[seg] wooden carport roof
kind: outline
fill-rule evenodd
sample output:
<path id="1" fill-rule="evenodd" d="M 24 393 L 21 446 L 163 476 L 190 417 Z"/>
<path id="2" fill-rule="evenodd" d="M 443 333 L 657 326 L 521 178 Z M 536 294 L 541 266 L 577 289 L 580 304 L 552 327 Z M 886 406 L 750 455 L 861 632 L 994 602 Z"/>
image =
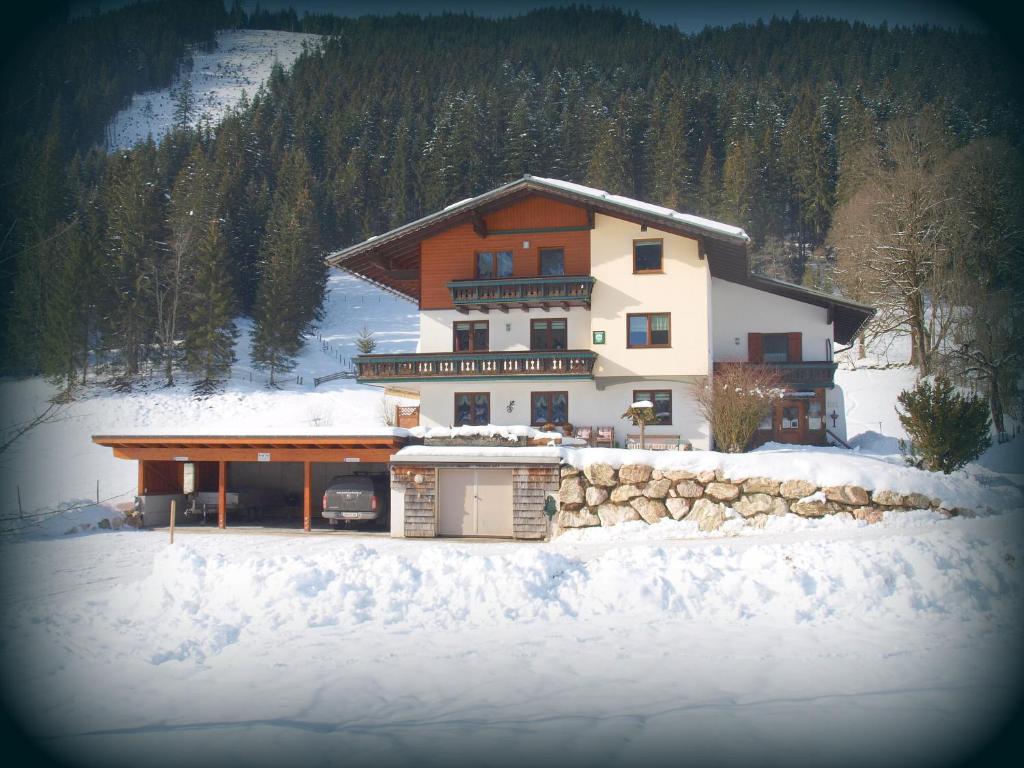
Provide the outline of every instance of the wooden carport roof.
<path id="1" fill-rule="evenodd" d="M 97 435 L 92 438 L 94 443 L 111 448 L 117 458 L 140 460 L 217 461 L 327 462 L 342 461 L 347 458 L 368 462 L 387 462 L 393 454 L 408 442 L 408 438 L 401 435 L 349 435 L 341 436 L 319 435 L 231 435 Z"/>

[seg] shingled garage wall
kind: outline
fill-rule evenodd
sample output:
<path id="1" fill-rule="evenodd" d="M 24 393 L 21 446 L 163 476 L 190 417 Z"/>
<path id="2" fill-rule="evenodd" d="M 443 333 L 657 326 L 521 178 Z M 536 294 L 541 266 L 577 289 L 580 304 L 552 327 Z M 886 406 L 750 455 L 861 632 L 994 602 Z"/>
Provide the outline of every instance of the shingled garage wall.
<path id="1" fill-rule="evenodd" d="M 437 535 L 437 494 L 438 470 L 455 466 L 471 468 L 512 470 L 513 494 L 513 538 L 524 540 L 542 540 L 548 537 L 548 519 L 544 511 L 547 494 L 557 495 L 559 487 L 559 469 L 557 464 L 529 464 L 525 465 L 507 464 L 419 464 L 392 464 L 391 473 L 392 488 L 403 488 L 404 510 L 404 536 L 409 537 L 433 537 Z"/>

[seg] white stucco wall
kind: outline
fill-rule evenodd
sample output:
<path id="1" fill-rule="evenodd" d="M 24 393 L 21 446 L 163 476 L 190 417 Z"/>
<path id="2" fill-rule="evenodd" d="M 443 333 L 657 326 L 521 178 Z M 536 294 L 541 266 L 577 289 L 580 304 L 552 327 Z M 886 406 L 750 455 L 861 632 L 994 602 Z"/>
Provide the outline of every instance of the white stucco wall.
<path id="1" fill-rule="evenodd" d="M 531 321 L 535 319 L 567 319 L 567 343 L 569 349 L 591 349 L 589 312 L 583 308 L 572 308 L 568 310 L 551 308 L 548 313 L 538 308 L 525 312 L 517 308 L 505 313 L 496 310 L 485 314 L 478 312 L 461 313 L 455 310 L 429 310 L 420 313 L 420 338 L 418 351 L 424 353 L 453 352 L 453 323 L 461 321 L 489 321 L 489 343 L 491 351 L 506 351 L 529 350 Z"/>
<path id="2" fill-rule="evenodd" d="M 564 391 L 569 395 L 569 421 L 576 426 L 614 426 L 616 439 L 622 444 L 627 434 L 635 434 L 639 430 L 620 416 L 631 403 L 633 390 L 648 389 L 673 390 L 673 424 L 663 426 L 653 425 L 645 428 L 645 433 L 652 435 L 679 435 L 688 440 L 698 449 L 707 449 L 709 429 L 706 422 L 699 414 L 687 383 L 652 380 L 615 385 L 599 391 L 590 380 L 472 381 L 423 382 L 418 385 L 421 393 L 421 425 L 450 427 L 454 418 L 454 393 L 459 392 L 490 392 L 491 422 L 497 425 L 520 425 L 530 423 L 531 392 Z M 509 401 L 514 401 L 512 412 L 508 410 Z"/>
<path id="3" fill-rule="evenodd" d="M 827 359 L 827 341 L 833 338 L 832 324 L 828 323 L 826 309 L 716 278 L 711 278 L 713 353 L 715 362 L 734 361 L 748 361 L 747 335 L 751 332 L 770 333 L 800 332 L 802 336 L 802 353 L 804 361 L 823 361 Z"/>
<path id="4" fill-rule="evenodd" d="M 592 297 L 591 329 L 606 331 L 606 344 L 593 347 L 600 356 L 594 371 L 596 377 L 702 375 L 708 373 L 710 276 L 707 261 L 698 259 L 698 241 L 650 228 L 643 232 L 637 224 L 598 214 L 591 235 L 591 270 L 596 281 Z M 627 314 L 665 312 L 671 313 L 671 348 L 631 349 L 627 347 Z M 633 274 L 633 240 L 663 239 L 663 274 Z"/>

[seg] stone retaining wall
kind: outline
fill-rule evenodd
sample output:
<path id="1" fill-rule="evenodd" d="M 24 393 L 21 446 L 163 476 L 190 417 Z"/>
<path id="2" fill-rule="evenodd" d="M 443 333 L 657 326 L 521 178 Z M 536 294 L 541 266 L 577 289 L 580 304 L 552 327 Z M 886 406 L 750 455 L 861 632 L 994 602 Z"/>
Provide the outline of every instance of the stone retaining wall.
<path id="1" fill-rule="evenodd" d="M 655 523 L 664 518 L 695 521 L 703 532 L 716 530 L 726 520 L 729 506 L 749 525 L 762 528 L 769 517 L 794 514 L 810 518 L 838 515 L 874 523 L 880 521 L 884 510 L 934 508 L 949 516 L 966 513 L 963 509 L 949 507 L 922 494 L 902 494 L 886 490 L 872 490 L 853 485 L 820 487 L 805 480 L 780 481 L 765 477 L 727 478 L 719 471 L 658 470 L 643 464 L 626 464 L 617 470 L 610 465 L 597 463 L 581 469 L 565 465 L 560 470 L 559 511 L 554 520 L 559 529 L 608 525 L 634 520 Z"/>

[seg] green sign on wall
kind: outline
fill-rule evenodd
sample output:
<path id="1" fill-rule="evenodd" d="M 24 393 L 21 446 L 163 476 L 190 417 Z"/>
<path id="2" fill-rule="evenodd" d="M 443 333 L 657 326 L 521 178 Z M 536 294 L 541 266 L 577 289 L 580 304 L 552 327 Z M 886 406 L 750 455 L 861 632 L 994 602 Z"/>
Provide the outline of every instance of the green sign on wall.
<path id="1" fill-rule="evenodd" d="M 597 345 L 600 344 L 605 344 L 605 331 L 601 330 L 594 330 L 593 333 L 593 344 Z"/>

